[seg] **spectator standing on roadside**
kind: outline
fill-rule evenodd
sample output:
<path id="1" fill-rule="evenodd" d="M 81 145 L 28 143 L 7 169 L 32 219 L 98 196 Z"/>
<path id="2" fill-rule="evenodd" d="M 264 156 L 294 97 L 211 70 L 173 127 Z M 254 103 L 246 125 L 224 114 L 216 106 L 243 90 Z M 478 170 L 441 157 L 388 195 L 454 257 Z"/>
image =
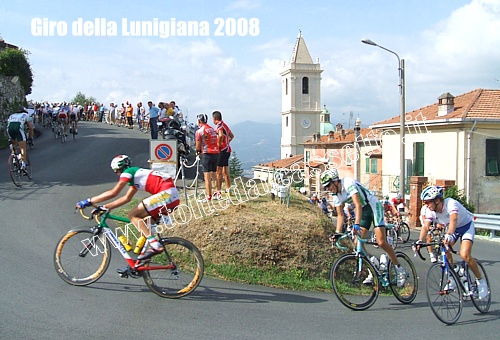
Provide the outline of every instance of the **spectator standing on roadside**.
<path id="1" fill-rule="evenodd" d="M 99 110 L 99 117 L 98 122 L 102 122 L 103 120 L 105 109 L 105 108 L 104 104 L 101 104 L 101 106 Z"/>
<path id="2" fill-rule="evenodd" d="M 116 112 L 116 105 L 114 103 L 110 103 L 110 125 L 114 125 L 115 124 Z"/>
<path id="3" fill-rule="evenodd" d="M 158 127 L 157 123 L 159 114 L 159 109 L 155 106 L 153 105 L 152 101 L 148 101 L 149 113 L 149 122 L 151 134 L 151 139 L 155 140 L 158 139 Z"/>
<path id="4" fill-rule="evenodd" d="M 127 104 L 126 112 L 127 124 L 129 129 L 133 129 L 133 111 L 134 111 L 131 103 L 127 102 L 128 106 Z"/>
<path id="5" fill-rule="evenodd" d="M 234 135 L 229 127 L 225 123 L 222 119 L 222 115 L 220 111 L 214 111 L 212 114 L 213 121 L 216 126 L 217 137 L 217 141 L 219 153 L 217 164 L 216 176 L 217 180 L 217 190 L 214 194 L 214 196 L 218 196 L 218 198 L 221 198 L 222 181 L 224 179 L 226 186 L 226 193 L 228 193 L 231 186 L 231 182 L 229 168 L 229 160 L 231 152 L 230 142 L 234 139 Z"/>
<path id="6" fill-rule="evenodd" d="M 195 133 L 196 151 L 197 156 L 200 156 L 200 161 L 204 174 L 206 193 L 206 198 L 208 202 L 212 199 L 212 181 L 216 182 L 217 161 L 219 152 L 216 131 L 207 123 L 208 119 L 207 115 L 202 113 L 197 116 L 197 121 L 199 128 Z"/>

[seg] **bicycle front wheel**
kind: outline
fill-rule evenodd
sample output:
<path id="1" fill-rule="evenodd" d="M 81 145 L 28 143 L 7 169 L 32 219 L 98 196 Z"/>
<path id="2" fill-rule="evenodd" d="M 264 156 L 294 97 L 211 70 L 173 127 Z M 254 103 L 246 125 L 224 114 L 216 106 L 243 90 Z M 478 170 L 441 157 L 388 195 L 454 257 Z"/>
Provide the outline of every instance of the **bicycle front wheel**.
<path id="1" fill-rule="evenodd" d="M 161 240 L 165 250 L 162 254 L 155 255 L 150 263 L 145 264 L 146 269 L 143 273 L 143 277 L 146 284 L 154 293 L 162 297 L 175 299 L 186 296 L 195 290 L 203 278 L 204 270 L 204 263 L 202 255 L 195 245 L 189 241 L 178 237 L 174 237 Z"/>
<path id="2" fill-rule="evenodd" d="M 71 285 L 80 286 L 91 284 L 99 279 L 105 272 L 109 265 L 111 257 L 111 250 L 109 242 L 104 234 L 96 235 L 89 229 L 83 229 L 79 230 L 71 230 L 62 237 L 58 243 L 55 250 L 53 260 L 55 268 L 60 278 Z"/>
<path id="3" fill-rule="evenodd" d="M 332 268 L 330 277 L 333 289 L 336 296 L 343 305 L 353 310 L 359 311 L 369 309 L 376 301 L 379 294 L 379 281 L 375 270 L 369 261 L 364 258 L 360 258 L 353 254 L 345 254 L 338 259 L 334 264 Z"/>
<path id="4" fill-rule="evenodd" d="M 405 253 L 397 252 L 396 256 L 400 265 L 405 269 L 405 274 L 401 274 L 396 270 L 396 266 L 391 263 L 389 265 L 389 277 L 390 287 L 394 295 L 401 303 L 408 304 L 412 302 L 416 298 L 418 290 L 418 278 L 416 270 L 410 258 Z"/>
<path id="5" fill-rule="evenodd" d="M 471 299 L 474 305 L 479 312 L 484 313 L 488 312 L 491 304 L 491 294 L 490 283 L 487 275 L 484 269 L 484 266 L 479 262 L 477 262 L 478 266 L 480 272 L 482 277 L 486 282 L 488 289 L 488 296 L 484 299 L 480 299 L 478 293 L 478 287 L 477 283 L 476 278 L 470 267 L 468 269 L 470 281 L 472 285 L 472 292 Z"/>
<path id="6" fill-rule="evenodd" d="M 399 224 L 398 234 L 399 238 L 403 243 L 407 243 L 409 241 L 410 237 L 410 229 L 407 223 L 403 222 L 401 222 L 400 226 Z"/>
<path id="7" fill-rule="evenodd" d="M 17 158 L 17 156 L 11 154 L 8 159 L 8 168 L 11 180 L 12 180 L 15 185 L 19 187 L 21 186 L 22 178 L 22 174 L 20 168 L 20 164 Z"/>
<path id="8" fill-rule="evenodd" d="M 428 269 L 426 285 L 427 287 L 427 298 L 431 308 L 436 317 L 442 322 L 446 324 L 454 324 L 460 317 L 462 312 L 463 304 L 462 291 L 459 285 L 459 278 L 453 269 L 446 271 L 442 264 L 435 263 Z"/>

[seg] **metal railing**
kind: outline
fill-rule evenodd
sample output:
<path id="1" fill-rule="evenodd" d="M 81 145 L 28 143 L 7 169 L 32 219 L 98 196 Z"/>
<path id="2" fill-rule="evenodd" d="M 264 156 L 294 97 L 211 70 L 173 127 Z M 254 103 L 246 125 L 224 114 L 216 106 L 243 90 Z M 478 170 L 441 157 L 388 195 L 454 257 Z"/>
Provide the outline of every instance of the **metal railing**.
<path id="1" fill-rule="evenodd" d="M 477 214 L 474 214 L 475 220 L 474 219 L 475 228 L 477 229 L 481 229 L 490 230 L 490 237 L 492 238 L 496 237 L 495 232 L 496 231 L 500 231 L 500 215 Z"/>

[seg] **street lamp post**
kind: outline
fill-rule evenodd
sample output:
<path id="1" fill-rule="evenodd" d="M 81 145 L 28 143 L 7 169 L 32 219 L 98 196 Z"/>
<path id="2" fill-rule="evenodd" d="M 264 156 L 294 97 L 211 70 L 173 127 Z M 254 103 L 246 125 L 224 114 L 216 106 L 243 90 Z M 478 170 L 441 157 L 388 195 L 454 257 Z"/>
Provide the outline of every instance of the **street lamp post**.
<path id="1" fill-rule="evenodd" d="M 406 197 L 405 196 L 405 147 L 404 143 L 405 133 L 405 72 L 404 59 L 400 59 L 399 55 L 397 53 L 377 44 L 369 39 L 363 38 L 361 41 L 366 44 L 378 47 L 391 53 L 395 55 L 398 60 L 399 70 L 400 104 L 400 167 L 400 171 L 399 192 L 402 198 Z"/>

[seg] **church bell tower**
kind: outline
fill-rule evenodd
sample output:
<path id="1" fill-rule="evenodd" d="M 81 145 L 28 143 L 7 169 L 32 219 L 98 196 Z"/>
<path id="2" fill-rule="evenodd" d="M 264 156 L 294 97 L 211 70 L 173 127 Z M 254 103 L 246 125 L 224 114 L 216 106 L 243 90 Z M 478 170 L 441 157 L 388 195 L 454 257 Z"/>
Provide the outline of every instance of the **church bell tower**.
<path id="1" fill-rule="evenodd" d="M 281 73 L 282 91 L 282 108 L 281 112 L 282 120 L 281 159 L 303 154 L 304 146 L 300 144 L 312 139 L 314 134 L 320 132 L 321 98 L 321 72 L 319 60 L 314 64 L 300 31 L 289 63 L 284 62 L 283 69 Z"/>

